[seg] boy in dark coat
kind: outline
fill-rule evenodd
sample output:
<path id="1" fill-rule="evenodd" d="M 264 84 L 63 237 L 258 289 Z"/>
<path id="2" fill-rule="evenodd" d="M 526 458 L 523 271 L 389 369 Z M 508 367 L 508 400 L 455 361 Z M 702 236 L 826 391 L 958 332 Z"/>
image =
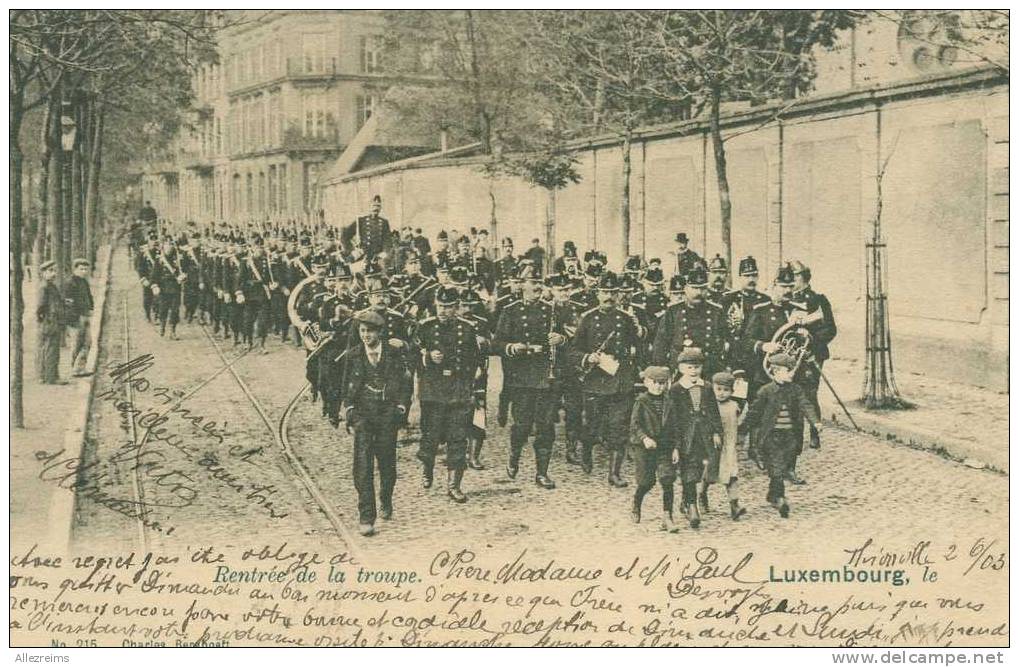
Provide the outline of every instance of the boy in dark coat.
<path id="1" fill-rule="evenodd" d="M 630 439 L 631 451 L 635 464 L 636 488 L 631 512 L 634 523 L 640 523 L 642 500 L 655 484 L 656 478 L 662 489 L 663 509 L 661 529 L 668 532 L 675 532 L 679 529 L 673 522 L 674 485 L 678 458 L 676 422 L 671 417 L 671 405 L 665 393 L 670 377 L 669 368 L 660 366 L 650 366 L 640 373 L 647 391 L 636 398 L 631 412 L 630 425 Z"/>
<path id="2" fill-rule="evenodd" d="M 783 518 L 789 517 L 789 506 L 785 496 L 784 480 L 794 464 L 803 439 L 803 421 L 805 417 L 819 434 L 822 429 L 818 413 L 800 386 L 792 382 L 795 360 L 787 353 L 776 353 L 769 358 L 773 380 L 761 389 L 745 414 L 740 426 L 742 430 L 751 429 L 756 441 L 757 450 L 770 479 L 767 501 L 775 507 Z"/>
<path id="3" fill-rule="evenodd" d="M 37 305 L 38 336 L 37 357 L 37 368 L 41 384 L 68 384 L 59 378 L 60 344 L 65 332 L 65 322 L 64 301 L 56 282 L 56 273 L 55 262 L 51 260 L 41 264 L 40 269 L 43 280 Z"/>
<path id="4" fill-rule="evenodd" d="M 706 461 L 711 457 L 711 450 L 721 448 L 722 427 L 717 404 L 711 385 L 701 378 L 705 356 L 699 348 L 688 347 L 681 352 L 677 359 L 680 376 L 670 389 L 669 396 L 679 432 L 679 471 L 683 492 L 682 511 L 686 513 L 691 527 L 697 529 L 701 520 L 697 500 L 697 485 L 703 479 Z"/>

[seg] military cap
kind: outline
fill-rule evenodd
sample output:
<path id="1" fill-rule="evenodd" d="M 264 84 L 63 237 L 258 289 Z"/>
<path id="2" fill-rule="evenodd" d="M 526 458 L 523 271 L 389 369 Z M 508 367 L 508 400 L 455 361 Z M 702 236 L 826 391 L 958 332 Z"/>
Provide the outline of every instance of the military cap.
<path id="1" fill-rule="evenodd" d="M 260 247 L 264 245 L 264 241 L 263 237 L 259 235 L 255 235 L 253 239 L 253 244 Z"/>
<path id="2" fill-rule="evenodd" d="M 561 274 L 557 274 L 548 277 L 546 280 L 547 285 L 552 288 L 565 288 L 570 286 L 570 279 L 566 276 Z"/>
<path id="3" fill-rule="evenodd" d="M 659 382 L 667 382 L 670 380 L 671 376 L 669 368 L 664 366 L 647 366 L 640 374 L 641 379 L 650 379 Z"/>
<path id="4" fill-rule="evenodd" d="M 603 270 L 603 265 L 599 262 L 589 262 L 585 270 L 585 274 L 590 277 L 594 278 L 598 278 L 602 274 Z"/>
<path id="5" fill-rule="evenodd" d="M 360 324 L 364 324 L 377 329 L 382 329 L 385 325 L 385 319 L 378 313 L 371 309 L 367 309 L 359 312 L 354 315 L 354 320 Z"/>
<path id="6" fill-rule="evenodd" d="M 641 259 L 639 255 L 630 255 L 627 259 L 624 266 L 624 271 L 631 272 L 638 272 L 642 269 L 642 264 Z"/>
<path id="7" fill-rule="evenodd" d="M 768 363 L 773 366 L 780 366 L 792 370 L 795 366 L 795 361 L 792 356 L 784 352 L 779 352 L 768 356 Z"/>
<path id="8" fill-rule="evenodd" d="M 323 268 L 329 266 L 329 261 L 327 257 L 323 254 L 319 253 L 313 257 L 312 262 L 313 268 Z"/>
<path id="9" fill-rule="evenodd" d="M 680 232 L 675 235 L 675 241 L 682 243 L 688 243 L 689 239 L 685 232 Z"/>
<path id="10" fill-rule="evenodd" d="M 436 303 L 442 305 L 454 305 L 460 302 L 460 289 L 453 287 L 440 287 L 436 290 L 435 297 Z"/>
<path id="11" fill-rule="evenodd" d="M 439 240 L 448 240 L 448 233 L 444 230 L 440 230 L 440 231 L 437 236 L 438 241 Z"/>
<path id="12" fill-rule="evenodd" d="M 809 281 L 811 276 L 811 269 L 798 260 L 794 260 L 789 263 L 789 267 L 791 268 L 793 275 L 802 275 L 805 280 Z"/>
<path id="13" fill-rule="evenodd" d="M 689 286 L 696 287 L 702 287 L 707 285 L 708 281 L 707 272 L 703 266 L 697 266 L 687 272 L 686 278 L 686 282 Z"/>
<path id="14" fill-rule="evenodd" d="M 513 247 L 513 242 L 511 238 L 510 237 L 506 237 L 502 240 L 501 245 L 503 247 Z"/>
<path id="15" fill-rule="evenodd" d="M 669 288 L 670 292 L 675 293 L 682 292 L 685 286 L 686 282 L 684 277 L 679 274 L 675 274 L 670 279 Z"/>
<path id="16" fill-rule="evenodd" d="M 645 281 L 653 285 L 659 285 L 663 283 L 664 277 L 660 268 L 652 268 L 647 270 L 644 276 Z"/>
<path id="17" fill-rule="evenodd" d="M 739 267 L 739 275 L 744 276 L 754 276 L 758 275 L 758 268 L 756 260 L 751 256 L 746 256 L 740 260 Z"/>
<path id="18" fill-rule="evenodd" d="M 375 194 L 372 199 L 372 203 L 377 203 L 381 204 L 382 202 L 381 196 L 379 194 Z"/>
<path id="19" fill-rule="evenodd" d="M 41 271 L 45 271 L 49 269 L 54 268 L 56 263 L 54 260 L 48 260 L 44 262 L 39 267 Z"/>
<path id="20" fill-rule="evenodd" d="M 466 235 L 460 235 L 457 240 L 457 244 L 470 243 L 470 238 Z"/>
<path id="21" fill-rule="evenodd" d="M 619 277 L 619 288 L 624 291 L 633 291 L 639 288 L 639 282 L 632 274 L 626 273 Z"/>
<path id="22" fill-rule="evenodd" d="M 661 264 L 661 259 L 658 257 L 653 257 L 648 260 L 648 265 L 651 266 L 660 266 Z"/>
<path id="23" fill-rule="evenodd" d="M 461 289 L 460 298 L 461 303 L 469 305 L 476 305 L 482 302 L 480 295 L 475 290 L 469 289 Z"/>
<path id="24" fill-rule="evenodd" d="M 605 264 L 601 254 L 595 250 L 590 250 L 585 253 L 584 260 L 586 264 L 596 263 Z"/>
<path id="25" fill-rule="evenodd" d="M 681 352 L 677 360 L 678 364 L 688 363 L 691 364 L 703 364 L 705 359 L 704 355 L 701 349 L 696 347 L 686 347 Z"/>
<path id="26" fill-rule="evenodd" d="M 408 279 L 406 275 L 402 274 L 397 274 L 390 277 L 389 286 L 390 292 L 399 293 L 408 285 Z"/>
<path id="27" fill-rule="evenodd" d="M 87 259 L 79 257 L 72 260 L 72 268 L 76 268 L 80 266 L 90 266 L 90 262 Z"/>
<path id="28" fill-rule="evenodd" d="M 577 253 L 577 249 L 575 243 L 571 240 L 566 240 L 563 245 L 563 254 L 566 256 L 576 257 Z"/>
<path id="29" fill-rule="evenodd" d="M 789 263 L 779 268 L 775 283 L 781 286 L 788 286 L 793 285 L 795 281 L 793 269 Z"/>
<path id="30" fill-rule="evenodd" d="M 727 268 L 726 261 L 718 253 L 710 260 L 709 265 L 709 271 L 714 273 L 721 272 L 726 272 Z"/>
<path id="31" fill-rule="evenodd" d="M 711 379 L 712 383 L 720 386 L 732 388 L 734 386 L 735 376 L 731 373 L 727 371 L 721 371 L 714 374 Z"/>
<path id="32" fill-rule="evenodd" d="M 610 291 L 614 291 L 620 289 L 620 282 L 616 274 L 611 271 L 605 271 L 599 280 L 598 287 L 599 290 Z"/>

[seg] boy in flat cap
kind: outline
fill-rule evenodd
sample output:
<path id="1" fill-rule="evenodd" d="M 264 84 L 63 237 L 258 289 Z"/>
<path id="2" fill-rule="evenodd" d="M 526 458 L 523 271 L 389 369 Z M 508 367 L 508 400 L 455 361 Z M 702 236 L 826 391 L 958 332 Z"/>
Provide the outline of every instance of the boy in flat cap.
<path id="1" fill-rule="evenodd" d="M 746 513 L 746 509 L 740 505 L 738 497 L 738 464 L 737 451 L 739 407 L 736 401 L 732 399 L 735 376 L 726 370 L 712 375 L 712 386 L 722 426 L 722 448 L 709 450 L 710 454 L 698 500 L 701 506 L 701 511 L 708 512 L 708 489 L 711 484 L 719 482 L 725 484 L 730 506 L 730 514 L 733 521 L 738 520 Z"/>
<path id="2" fill-rule="evenodd" d="M 795 363 L 793 357 L 780 351 L 769 358 L 773 381 L 762 387 L 750 405 L 740 425 L 740 429 L 752 429 L 756 442 L 757 451 L 770 479 L 767 501 L 775 507 L 783 518 L 788 517 L 790 509 L 785 494 L 784 479 L 792 469 L 803 438 L 803 419 L 806 418 L 819 433 L 822 429 L 818 413 L 800 386 L 792 382 Z"/>
<path id="3" fill-rule="evenodd" d="M 670 419 L 670 402 L 664 394 L 670 379 L 669 368 L 661 366 L 648 366 L 640 375 L 647 390 L 636 398 L 631 412 L 630 423 L 630 439 L 631 451 L 635 464 L 636 487 L 633 499 L 631 514 L 634 523 L 640 523 L 642 500 L 657 481 L 661 485 L 663 506 L 661 529 L 668 532 L 677 532 L 678 528 L 673 521 L 674 486 L 678 453 L 675 447 L 678 438 L 674 420 Z"/>
<path id="4" fill-rule="evenodd" d="M 701 377 L 705 356 L 699 348 L 687 347 L 679 355 L 677 361 L 680 377 L 671 387 L 669 394 L 678 424 L 680 439 L 678 444 L 679 454 L 679 469 L 683 492 L 682 511 L 686 513 L 691 527 L 695 529 L 699 527 L 701 519 L 697 501 L 697 485 L 702 481 L 705 461 L 709 459 L 712 448 L 720 448 L 722 428 L 716 400 L 712 389 Z"/>
<path id="5" fill-rule="evenodd" d="M 36 365 L 41 384 L 68 384 L 59 378 L 60 344 L 65 332 L 65 322 L 64 301 L 56 282 L 57 272 L 55 262 L 51 260 L 41 264 L 40 269 L 43 280 L 37 303 L 38 339 Z"/>

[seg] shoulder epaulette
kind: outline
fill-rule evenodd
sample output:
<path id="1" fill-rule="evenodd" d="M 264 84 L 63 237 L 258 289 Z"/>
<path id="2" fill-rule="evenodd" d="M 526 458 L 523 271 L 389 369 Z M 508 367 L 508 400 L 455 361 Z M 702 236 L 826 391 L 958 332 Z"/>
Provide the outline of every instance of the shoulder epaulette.
<path id="1" fill-rule="evenodd" d="M 795 302 L 791 300 L 787 302 L 792 306 L 798 309 L 803 310 L 808 310 L 808 304 L 800 302 Z"/>
<path id="2" fill-rule="evenodd" d="M 593 307 L 581 314 L 581 317 L 585 317 L 591 313 L 597 310 L 598 310 L 599 306 L 594 306 L 596 307 Z"/>
<path id="3" fill-rule="evenodd" d="M 713 301 L 707 300 L 704 302 L 708 305 L 718 309 L 722 309 L 721 305 Z"/>
<path id="4" fill-rule="evenodd" d="M 754 310 L 762 308 L 769 306 L 773 304 L 771 300 L 759 303 L 754 306 Z"/>
<path id="5" fill-rule="evenodd" d="M 724 296 L 729 296 L 738 294 L 740 290 L 736 289 L 732 289 L 724 293 Z"/>

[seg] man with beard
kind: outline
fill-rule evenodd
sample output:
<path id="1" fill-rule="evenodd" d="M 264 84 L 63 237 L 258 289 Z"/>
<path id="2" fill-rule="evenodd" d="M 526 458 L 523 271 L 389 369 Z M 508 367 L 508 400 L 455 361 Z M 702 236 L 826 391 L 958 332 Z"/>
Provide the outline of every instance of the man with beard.
<path id="1" fill-rule="evenodd" d="M 720 305 L 726 292 L 726 281 L 728 274 L 728 270 L 725 259 L 720 256 L 720 254 L 716 254 L 709 262 L 708 269 L 710 274 L 709 285 L 705 296 L 708 301 Z"/>
<path id="2" fill-rule="evenodd" d="M 674 256 L 674 266 L 673 271 L 674 275 L 681 275 L 685 276 L 696 267 L 704 265 L 704 260 L 695 252 L 688 247 L 689 239 L 685 232 L 676 233 L 675 240 L 675 249 L 672 253 Z"/>
<path id="3" fill-rule="evenodd" d="M 683 302 L 669 307 L 665 312 L 658 326 L 652 348 L 652 364 L 659 366 L 669 366 L 675 374 L 677 367 L 677 359 L 684 349 L 692 347 L 700 348 L 705 358 L 703 372 L 708 376 L 724 368 L 724 359 L 727 334 L 723 320 L 721 307 L 704 299 L 704 291 L 707 286 L 707 271 L 702 267 L 698 267 L 687 274 Z"/>
<path id="4" fill-rule="evenodd" d="M 548 473 L 554 438 L 554 418 L 556 406 L 552 381 L 555 376 L 555 368 L 550 366 L 551 360 L 550 347 L 563 345 L 565 341 L 562 325 L 552 320 L 553 312 L 552 306 L 539 300 L 542 290 L 541 276 L 533 265 L 525 265 L 519 276 L 522 282 L 521 300 L 505 308 L 499 318 L 495 335 L 494 347 L 501 356 L 504 379 L 504 394 L 507 388 L 512 392 L 512 411 L 513 423 L 510 436 L 510 456 L 506 472 L 510 479 L 516 479 L 522 451 L 533 431 L 536 468 L 535 483 L 543 489 L 554 489 L 555 485 Z"/>
<path id="5" fill-rule="evenodd" d="M 584 397 L 584 423 L 582 467 L 589 475 L 593 469 L 593 448 L 596 441 L 601 441 L 609 451 L 608 483 L 615 488 L 628 486 L 621 476 L 628 436 L 628 428 L 634 394 L 634 385 L 638 376 L 638 355 L 641 344 L 638 327 L 633 316 L 617 307 L 619 280 L 611 271 L 602 274 L 598 288 L 599 305 L 581 316 L 573 344 L 573 360 L 580 369 L 580 382 Z"/>
<path id="6" fill-rule="evenodd" d="M 750 383 L 755 372 L 753 355 L 747 355 L 744 340 L 751 314 L 758 305 L 770 302 L 770 297 L 756 289 L 759 274 L 756 260 L 751 255 L 741 259 L 739 263 L 738 288 L 725 293 L 719 302 L 722 308 L 732 341 L 732 348 L 730 356 L 730 364 L 734 371 L 741 370 Z"/>

